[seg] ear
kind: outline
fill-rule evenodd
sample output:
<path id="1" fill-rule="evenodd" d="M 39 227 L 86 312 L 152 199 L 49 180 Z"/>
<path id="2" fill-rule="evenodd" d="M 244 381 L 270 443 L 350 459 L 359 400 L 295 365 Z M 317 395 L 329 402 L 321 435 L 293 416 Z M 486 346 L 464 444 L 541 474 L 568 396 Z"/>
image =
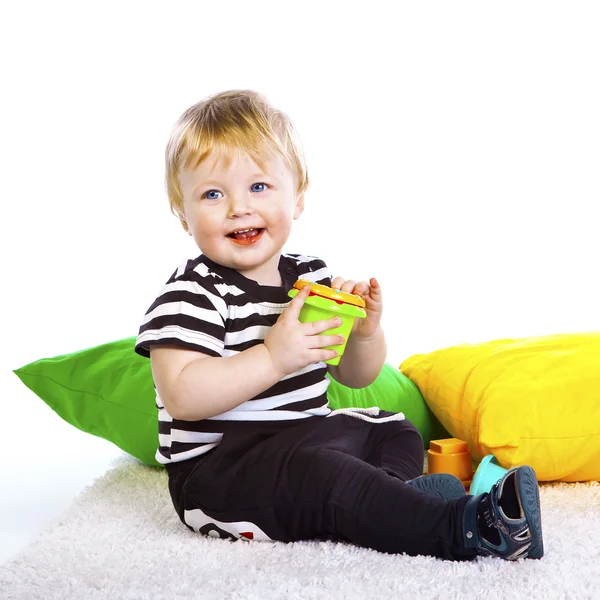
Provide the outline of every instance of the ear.
<path id="1" fill-rule="evenodd" d="M 192 234 L 189 229 L 189 226 L 183 214 L 179 213 L 177 215 L 184 230 L 191 236 Z"/>
<path id="2" fill-rule="evenodd" d="M 304 210 L 304 194 L 302 194 L 298 197 L 297 201 L 293 216 L 294 221 L 300 217 Z"/>

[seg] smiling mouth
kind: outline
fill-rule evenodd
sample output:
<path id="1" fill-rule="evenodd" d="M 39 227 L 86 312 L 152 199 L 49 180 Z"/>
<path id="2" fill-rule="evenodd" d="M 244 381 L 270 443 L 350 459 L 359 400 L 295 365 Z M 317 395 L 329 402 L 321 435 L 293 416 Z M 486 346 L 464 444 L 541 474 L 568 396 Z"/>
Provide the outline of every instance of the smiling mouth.
<path id="1" fill-rule="evenodd" d="M 261 238 L 265 228 L 249 228 L 247 229 L 237 230 L 226 235 L 227 239 L 228 238 L 238 245 L 253 245 Z"/>

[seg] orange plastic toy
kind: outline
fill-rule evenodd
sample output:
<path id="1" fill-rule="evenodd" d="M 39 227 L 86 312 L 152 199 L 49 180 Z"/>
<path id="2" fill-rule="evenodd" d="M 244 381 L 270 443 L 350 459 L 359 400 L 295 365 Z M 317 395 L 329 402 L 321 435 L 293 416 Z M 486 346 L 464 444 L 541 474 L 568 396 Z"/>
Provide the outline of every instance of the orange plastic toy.
<path id="1" fill-rule="evenodd" d="M 428 461 L 428 473 L 449 473 L 458 477 L 466 488 L 470 486 L 473 476 L 472 459 L 466 442 L 455 438 L 447 438 L 449 439 L 433 440 L 430 443 L 430 447 L 427 453 Z"/>

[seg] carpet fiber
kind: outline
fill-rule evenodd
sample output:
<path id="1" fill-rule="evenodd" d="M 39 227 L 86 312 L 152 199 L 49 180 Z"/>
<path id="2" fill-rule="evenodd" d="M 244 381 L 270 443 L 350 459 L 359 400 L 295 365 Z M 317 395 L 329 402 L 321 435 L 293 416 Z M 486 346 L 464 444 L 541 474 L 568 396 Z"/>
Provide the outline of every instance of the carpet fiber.
<path id="1" fill-rule="evenodd" d="M 58 520 L 46 529 L 20 556 L 0 568 L 0 596 L 1 600 L 102 599 L 201 599 L 288 600 L 301 599 L 498 598 L 600 598 L 600 484 L 546 484 L 540 488 L 546 555 L 542 560 L 522 560 L 514 564 L 486 557 L 462 564 L 425 557 L 382 554 L 347 544 L 327 542 L 275 543 L 231 541 L 202 537 L 183 527 L 170 504 L 164 471 L 144 466 L 123 456 L 109 472 L 84 491 Z"/>

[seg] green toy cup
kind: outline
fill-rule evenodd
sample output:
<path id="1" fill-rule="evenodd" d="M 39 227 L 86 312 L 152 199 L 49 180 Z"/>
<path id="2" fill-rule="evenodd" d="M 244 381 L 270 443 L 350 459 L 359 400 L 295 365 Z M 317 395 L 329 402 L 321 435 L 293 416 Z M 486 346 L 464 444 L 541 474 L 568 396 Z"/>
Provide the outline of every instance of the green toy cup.
<path id="1" fill-rule="evenodd" d="M 354 326 L 355 318 L 366 318 L 365 303 L 360 296 L 343 292 L 318 284 L 303 280 L 298 280 L 287 294 L 293 298 L 305 286 L 309 286 L 311 290 L 300 312 L 299 319 L 302 323 L 325 320 L 338 316 L 342 321 L 341 325 L 323 332 L 319 335 L 343 335 L 345 342 L 340 345 L 324 347 L 328 349 L 335 349 L 339 355 L 325 362 L 331 365 L 337 365 L 345 350 L 346 344 Z"/>

